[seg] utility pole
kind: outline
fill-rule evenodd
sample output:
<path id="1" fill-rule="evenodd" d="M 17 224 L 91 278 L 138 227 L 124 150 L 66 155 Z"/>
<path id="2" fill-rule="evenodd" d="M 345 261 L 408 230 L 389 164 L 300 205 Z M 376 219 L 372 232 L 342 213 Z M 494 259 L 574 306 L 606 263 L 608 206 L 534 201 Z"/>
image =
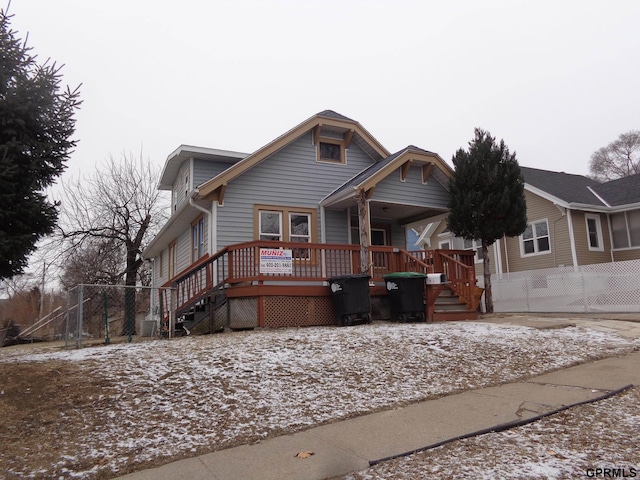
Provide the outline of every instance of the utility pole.
<path id="1" fill-rule="evenodd" d="M 43 316 L 44 301 L 45 287 L 45 281 L 46 265 L 46 261 L 43 262 L 43 267 L 42 280 L 40 292 L 40 303 L 39 318 L 40 320 Z"/>

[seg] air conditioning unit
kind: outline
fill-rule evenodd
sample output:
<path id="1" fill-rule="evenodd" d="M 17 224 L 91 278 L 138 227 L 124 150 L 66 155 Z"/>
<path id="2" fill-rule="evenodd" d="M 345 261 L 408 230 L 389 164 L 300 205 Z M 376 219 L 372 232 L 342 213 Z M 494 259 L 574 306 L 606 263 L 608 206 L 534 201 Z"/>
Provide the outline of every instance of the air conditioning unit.
<path id="1" fill-rule="evenodd" d="M 427 274 L 427 276 L 426 283 L 429 285 L 433 285 L 445 283 L 447 282 L 446 275 L 447 274 L 441 273 L 434 273 L 432 274 Z"/>

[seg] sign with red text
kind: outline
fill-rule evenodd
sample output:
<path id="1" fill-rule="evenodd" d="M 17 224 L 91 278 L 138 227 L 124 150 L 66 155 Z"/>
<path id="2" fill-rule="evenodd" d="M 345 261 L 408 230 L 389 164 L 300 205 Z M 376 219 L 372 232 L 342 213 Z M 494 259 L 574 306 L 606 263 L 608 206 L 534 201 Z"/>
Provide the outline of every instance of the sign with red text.
<path id="1" fill-rule="evenodd" d="M 278 249 L 260 248 L 260 273 L 292 274 L 292 249 Z"/>

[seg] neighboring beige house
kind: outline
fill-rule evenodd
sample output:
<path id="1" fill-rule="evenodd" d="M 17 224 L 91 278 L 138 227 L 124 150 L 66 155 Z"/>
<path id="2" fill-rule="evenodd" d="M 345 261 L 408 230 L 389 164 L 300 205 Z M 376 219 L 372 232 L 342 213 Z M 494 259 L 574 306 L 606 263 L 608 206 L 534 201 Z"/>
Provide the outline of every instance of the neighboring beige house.
<path id="1" fill-rule="evenodd" d="M 575 266 L 640 259 L 640 174 L 604 183 L 579 175 L 521 167 L 525 183 L 528 225 L 524 233 L 518 237 L 501 238 L 489 250 L 491 273 L 507 273 L 565 266 Z M 479 249 L 479 242 L 454 237 L 446 226 L 446 214 L 431 218 L 429 224 L 424 227 L 416 243 L 428 249 Z M 476 257 L 477 273 L 482 275 L 482 260 L 477 252 Z"/>

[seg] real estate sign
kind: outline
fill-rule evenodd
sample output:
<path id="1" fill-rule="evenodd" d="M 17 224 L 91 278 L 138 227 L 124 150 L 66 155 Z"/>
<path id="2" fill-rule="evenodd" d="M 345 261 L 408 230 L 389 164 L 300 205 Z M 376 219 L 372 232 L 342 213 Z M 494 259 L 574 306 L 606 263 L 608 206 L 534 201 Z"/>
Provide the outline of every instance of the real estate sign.
<path id="1" fill-rule="evenodd" d="M 260 248 L 260 273 L 292 274 L 292 249 L 276 249 Z"/>

